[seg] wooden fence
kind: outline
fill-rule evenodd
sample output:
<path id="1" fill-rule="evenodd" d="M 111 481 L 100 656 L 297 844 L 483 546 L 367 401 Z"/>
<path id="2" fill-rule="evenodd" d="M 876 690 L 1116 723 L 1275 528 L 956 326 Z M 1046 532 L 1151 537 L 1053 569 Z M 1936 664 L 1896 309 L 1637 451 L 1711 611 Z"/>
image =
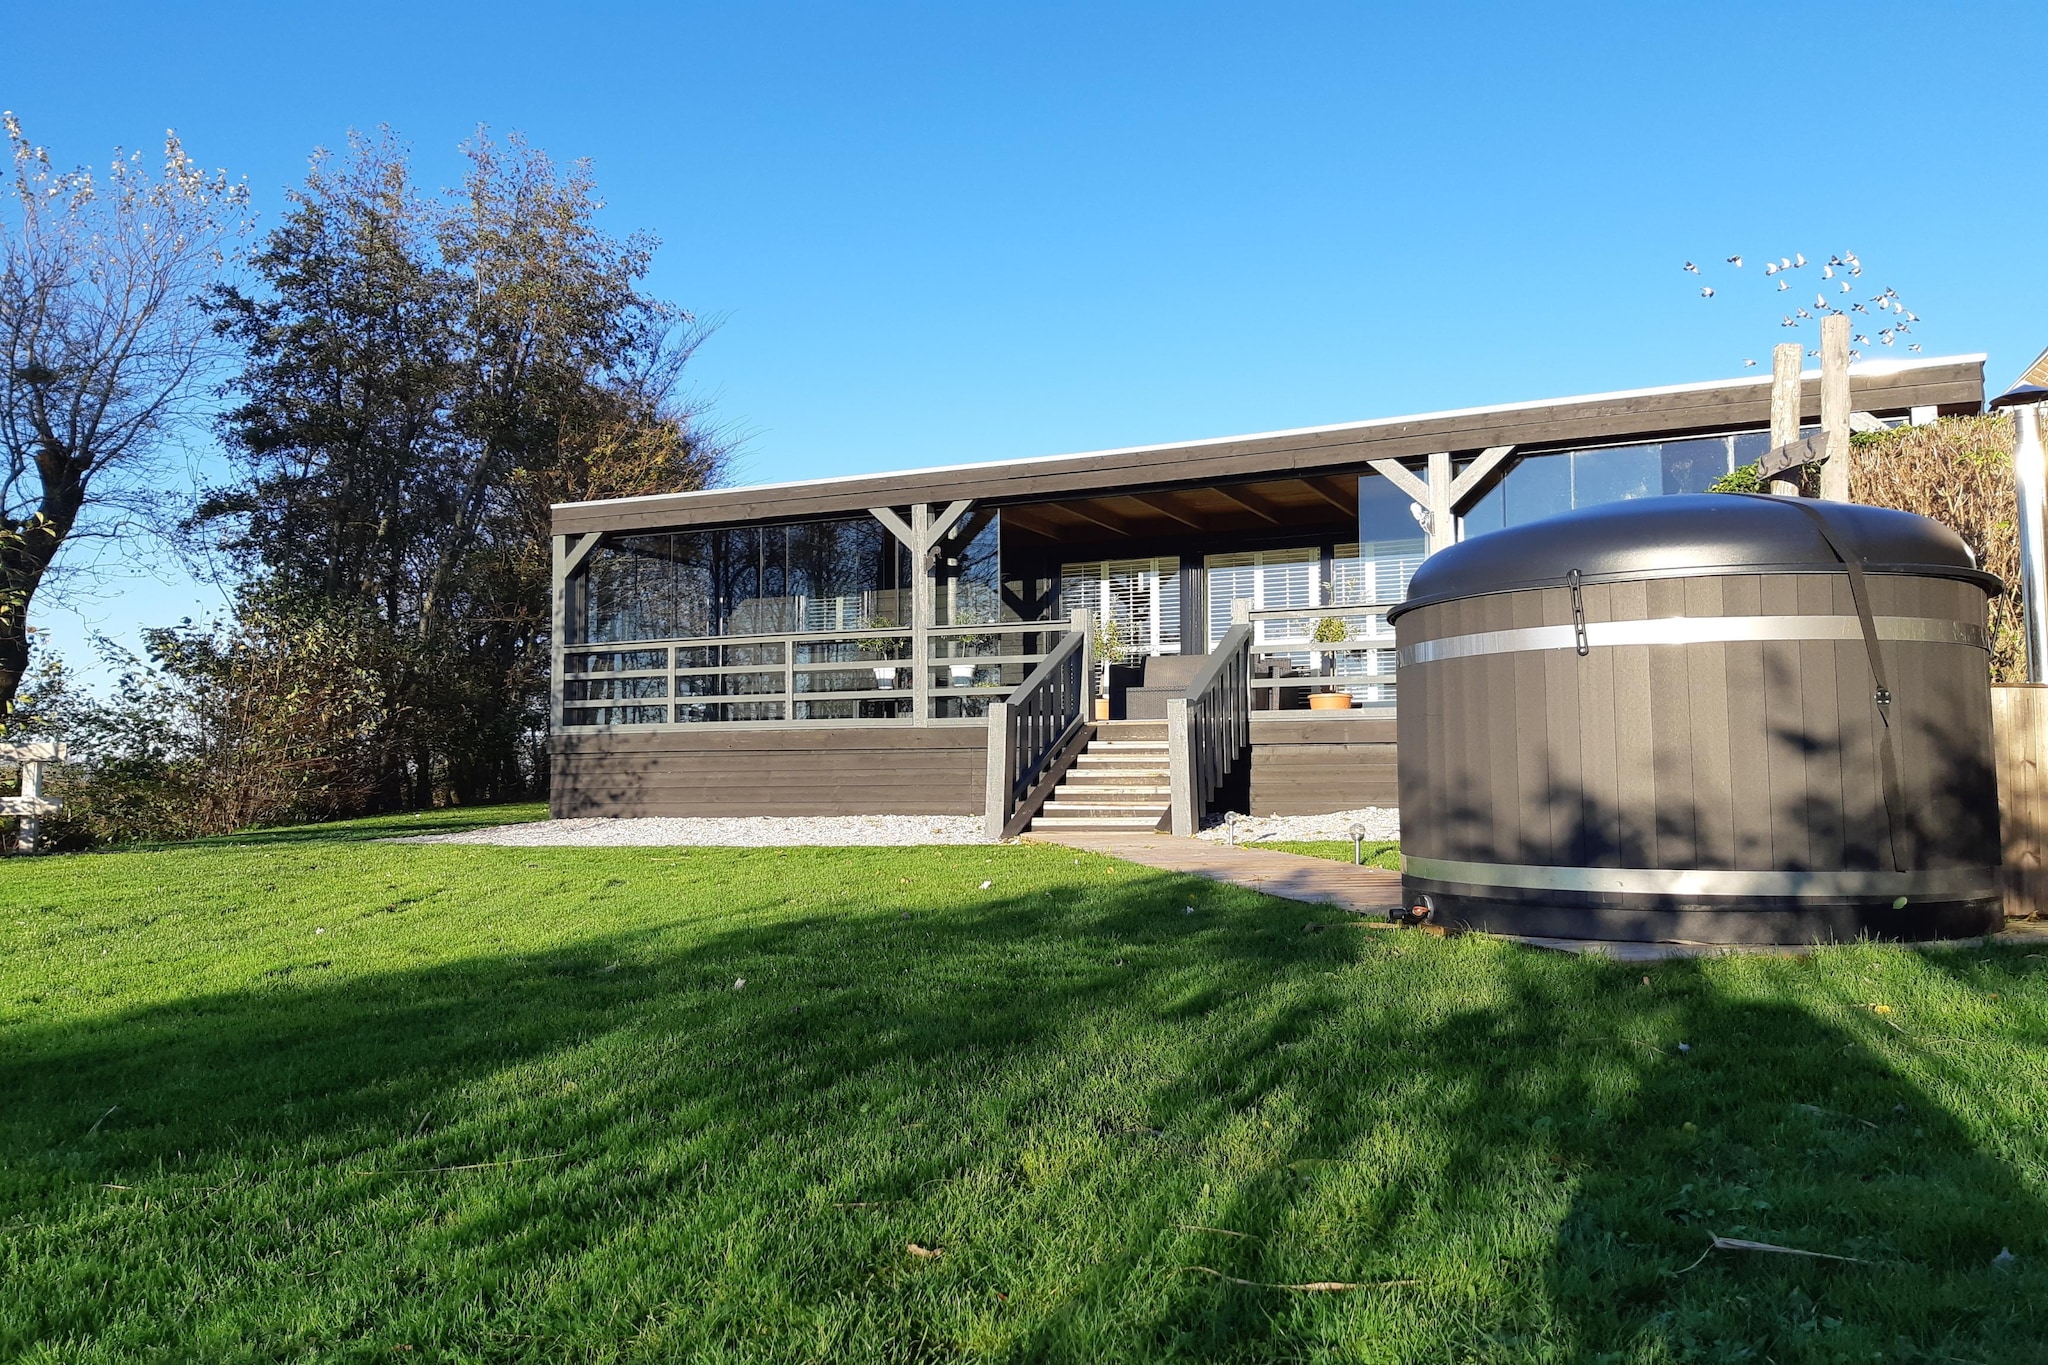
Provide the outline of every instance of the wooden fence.
<path id="1" fill-rule="evenodd" d="M 2004 861 L 2005 912 L 2010 919 L 2048 916 L 2048 684 L 2002 684 L 1993 687 L 1993 720 Z"/>

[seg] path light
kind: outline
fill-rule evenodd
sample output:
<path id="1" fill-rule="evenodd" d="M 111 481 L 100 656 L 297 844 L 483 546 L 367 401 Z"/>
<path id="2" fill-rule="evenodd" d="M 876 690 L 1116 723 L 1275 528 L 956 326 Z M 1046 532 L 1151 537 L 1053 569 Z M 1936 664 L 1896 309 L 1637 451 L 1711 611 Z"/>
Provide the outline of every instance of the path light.
<path id="1" fill-rule="evenodd" d="M 1366 831 L 1362 825 L 1355 823 L 1349 827 L 1349 833 L 1354 846 L 1354 866 L 1362 866 L 1362 844 Z"/>

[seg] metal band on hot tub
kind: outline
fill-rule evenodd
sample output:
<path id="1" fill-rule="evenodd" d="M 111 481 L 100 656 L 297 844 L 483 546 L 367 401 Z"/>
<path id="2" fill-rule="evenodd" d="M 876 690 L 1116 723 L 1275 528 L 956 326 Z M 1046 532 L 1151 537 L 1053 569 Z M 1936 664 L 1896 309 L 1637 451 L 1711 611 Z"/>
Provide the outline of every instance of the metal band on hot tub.
<path id="1" fill-rule="evenodd" d="M 1403 855 L 1403 874 L 1423 880 L 1489 888 L 1555 892 L 1730 897 L 1990 897 L 1999 895 L 1998 872 L 1993 868 L 1936 869 L 1919 871 L 1667 869 L 1566 867 L 1472 862 Z"/>
<path id="2" fill-rule="evenodd" d="M 1746 616 L 1672 617 L 1585 623 L 1585 641 L 1588 647 L 1702 644 L 1724 642 L 1861 640 L 1860 620 L 1854 615 L 1799 615 L 1795 616 Z M 1575 649 L 1578 641 L 1573 624 L 1562 624 L 1459 635 L 1402 646 L 1398 651 L 1397 664 L 1404 667 L 1453 659 L 1516 652 Z M 1989 651 L 1989 635 L 1981 625 L 1944 618 L 1877 616 L 1875 622 L 1879 639 L 1968 646 Z"/>

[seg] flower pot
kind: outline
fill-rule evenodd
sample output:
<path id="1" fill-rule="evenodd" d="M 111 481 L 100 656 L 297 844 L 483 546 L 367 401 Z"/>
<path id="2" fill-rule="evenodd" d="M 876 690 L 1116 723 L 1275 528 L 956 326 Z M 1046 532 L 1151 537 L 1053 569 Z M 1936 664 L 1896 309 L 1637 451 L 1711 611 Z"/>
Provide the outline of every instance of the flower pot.
<path id="1" fill-rule="evenodd" d="M 1337 692 L 1314 693 L 1309 696 L 1309 707 L 1315 710 L 1337 710 L 1350 709 L 1354 701 L 1348 692 L 1336 691 Z"/>
<path id="2" fill-rule="evenodd" d="M 885 667 L 876 666 L 873 670 L 877 689 L 893 689 L 896 671 L 893 666 Z"/>
<path id="3" fill-rule="evenodd" d="M 1097 697 L 1094 704 L 1095 712 L 1094 719 L 1098 721 L 1108 721 L 1111 717 L 1111 703 L 1108 697 Z"/>
<path id="4" fill-rule="evenodd" d="M 971 664 L 952 664 L 950 668 L 951 680 L 954 686 L 968 686 L 974 684 L 975 666 Z"/>

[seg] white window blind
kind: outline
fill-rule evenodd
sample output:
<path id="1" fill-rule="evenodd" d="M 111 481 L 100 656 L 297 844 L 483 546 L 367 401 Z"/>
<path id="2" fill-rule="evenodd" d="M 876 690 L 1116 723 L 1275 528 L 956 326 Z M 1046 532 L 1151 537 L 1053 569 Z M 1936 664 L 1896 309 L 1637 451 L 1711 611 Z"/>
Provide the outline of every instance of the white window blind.
<path id="1" fill-rule="evenodd" d="M 1083 610 L 1116 620 L 1126 649 L 1133 657 L 1179 653 L 1181 620 L 1177 557 L 1063 564 L 1061 575 L 1062 611 Z"/>

